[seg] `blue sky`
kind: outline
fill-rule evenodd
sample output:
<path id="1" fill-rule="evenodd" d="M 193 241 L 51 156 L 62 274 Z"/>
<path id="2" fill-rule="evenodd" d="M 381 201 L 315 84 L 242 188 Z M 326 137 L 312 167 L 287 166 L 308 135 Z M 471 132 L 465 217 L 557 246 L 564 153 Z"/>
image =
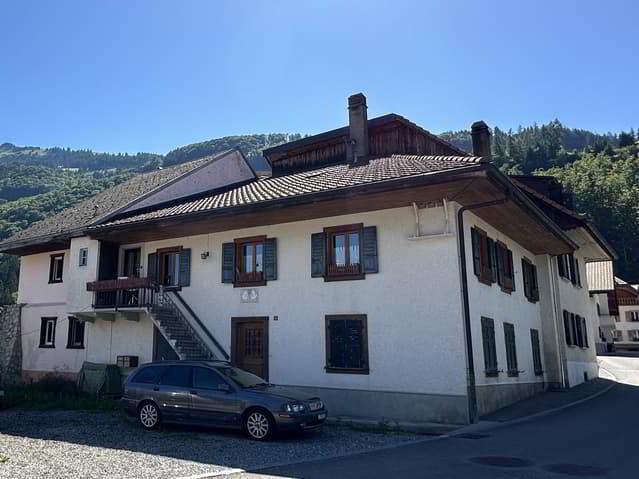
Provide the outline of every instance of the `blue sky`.
<path id="1" fill-rule="evenodd" d="M 0 6 L 0 140 L 22 145 L 63 146 L 113 152 L 163 152 L 188 143 L 227 135 L 272 132 L 316 133 L 346 124 L 346 96 L 362 90 L 368 97 L 369 117 L 391 112 L 399 113 L 433 132 L 465 128 L 479 118 L 505 129 L 558 118 L 566 125 L 600 131 L 617 131 L 639 126 L 639 46 L 636 42 L 639 1 L 496 1 L 198 1 L 54 1 L 4 0 Z"/>

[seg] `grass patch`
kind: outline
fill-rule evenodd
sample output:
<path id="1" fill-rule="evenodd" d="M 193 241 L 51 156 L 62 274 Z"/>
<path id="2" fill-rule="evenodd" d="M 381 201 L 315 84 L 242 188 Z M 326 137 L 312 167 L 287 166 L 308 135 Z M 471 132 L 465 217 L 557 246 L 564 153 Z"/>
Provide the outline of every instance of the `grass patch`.
<path id="1" fill-rule="evenodd" d="M 78 391 L 75 382 L 55 375 L 48 375 L 37 382 L 7 389 L 4 396 L 0 398 L 0 409 L 16 408 L 30 410 L 89 410 L 102 411 L 119 410 L 118 401 L 111 399 L 100 399 Z"/>

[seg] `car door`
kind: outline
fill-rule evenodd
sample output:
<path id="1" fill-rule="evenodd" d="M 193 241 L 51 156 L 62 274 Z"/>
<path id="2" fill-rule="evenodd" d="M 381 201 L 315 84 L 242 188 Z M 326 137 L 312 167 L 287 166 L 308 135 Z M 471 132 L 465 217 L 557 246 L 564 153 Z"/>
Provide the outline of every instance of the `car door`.
<path id="1" fill-rule="evenodd" d="M 231 425 L 239 423 L 241 414 L 240 407 L 240 402 L 234 388 L 215 371 L 211 368 L 196 366 L 193 369 L 193 386 L 191 390 L 191 416 L 194 423 L 205 422 L 210 424 L 223 425 Z"/>
<path id="2" fill-rule="evenodd" d="M 191 405 L 191 383 L 192 369 L 190 366 L 172 365 L 167 367 L 155 391 L 156 401 L 160 406 L 164 419 L 171 421 L 187 421 L 189 417 Z"/>

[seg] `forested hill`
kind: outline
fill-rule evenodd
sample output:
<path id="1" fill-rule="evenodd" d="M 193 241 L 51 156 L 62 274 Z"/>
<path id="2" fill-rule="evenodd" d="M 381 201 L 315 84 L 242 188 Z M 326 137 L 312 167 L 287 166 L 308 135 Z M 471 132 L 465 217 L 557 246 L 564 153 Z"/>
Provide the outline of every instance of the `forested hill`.
<path id="1" fill-rule="evenodd" d="M 602 134 L 566 128 L 557 120 L 544 125 L 527 127 L 507 132 L 495 127 L 493 138 L 494 161 L 505 172 L 513 174 L 553 174 L 574 195 L 577 209 L 589 215 L 621 255 L 616 271 L 629 281 L 639 281 L 639 147 L 635 142 L 639 140 L 633 131 L 616 134 Z M 0 144 L 0 240 L 44 217 L 55 213 L 140 172 L 180 163 L 235 148 L 241 149 L 257 170 L 264 170 L 267 166 L 260 153 L 264 148 L 300 138 L 300 134 L 260 134 L 225 137 L 184 146 L 162 155 L 150 153 L 113 154 L 63 148 L 18 147 L 8 143 Z M 0 255 L 0 304 L 12 302 L 17 285 L 18 262 L 16 258 Z M 440 136 L 468 151 L 472 150 L 469 131 L 446 132 Z"/>

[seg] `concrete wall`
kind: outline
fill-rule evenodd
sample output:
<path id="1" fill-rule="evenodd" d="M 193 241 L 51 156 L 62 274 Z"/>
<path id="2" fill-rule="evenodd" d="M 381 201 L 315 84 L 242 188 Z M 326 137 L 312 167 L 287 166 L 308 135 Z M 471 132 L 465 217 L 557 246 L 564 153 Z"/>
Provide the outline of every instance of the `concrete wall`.
<path id="1" fill-rule="evenodd" d="M 530 331 L 532 327 L 540 332 L 540 346 L 543 352 L 543 341 L 540 302 L 532 303 L 524 296 L 521 262 L 523 256 L 535 263 L 539 260 L 532 253 L 470 212 L 465 213 L 466 243 L 466 257 L 469 282 L 470 312 L 472 326 L 473 348 L 479 412 L 483 414 L 497 409 L 528 396 L 543 388 L 544 376 L 535 376 L 534 371 Z M 509 294 L 502 291 L 497 282 L 489 286 L 480 282 L 473 272 L 471 229 L 474 225 L 486 232 L 490 238 L 503 242 L 512 251 L 513 257 L 515 291 Z M 495 338 L 499 375 L 495 377 L 487 377 L 485 373 L 481 321 L 482 317 L 493 318 L 495 328 Z M 508 377 L 507 370 L 506 351 L 503 324 L 506 322 L 514 324 L 519 377 Z"/>
<path id="2" fill-rule="evenodd" d="M 17 384 L 21 381 L 22 361 L 21 324 L 20 305 L 7 305 L 0 308 L 0 388 Z"/>

